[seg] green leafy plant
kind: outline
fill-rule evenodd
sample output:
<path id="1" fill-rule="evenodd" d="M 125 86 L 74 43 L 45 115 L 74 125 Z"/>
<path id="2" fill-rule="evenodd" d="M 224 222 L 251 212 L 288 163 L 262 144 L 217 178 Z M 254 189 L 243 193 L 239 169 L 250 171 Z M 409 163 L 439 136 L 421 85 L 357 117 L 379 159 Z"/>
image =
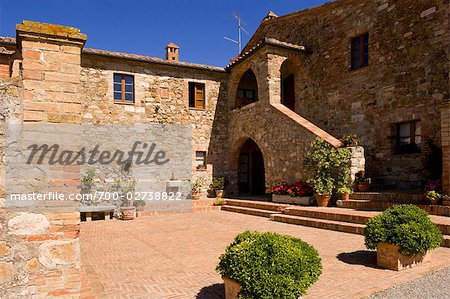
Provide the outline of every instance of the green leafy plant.
<path id="1" fill-rule="evenodd" d="M 201 188 L 202 188 L 205 183 L 205 180 L 202 178 L 197 178 L 194 182 L 193 184 L 192 182 L 192 189 L 191 187 L 192 192 L 199 192 Z"/>
<path id="2" fill-rule="evenodd" d="M 85 173 L 81 174 L 81 180 L 80 178 L 81 184 L 80 183 L 81 192 L 84 193 L 89 193 L 94 186 L 95 186 L 95 182 L 96 172 L 94 168 L 93 167 L 89 167 L 86 171 Z"/>
<path id="3" fill-rule="evenodd" d="M 144 206 L 146 205 L 146 201 L 144 200 L 134 200 L 133 205 L 136 207 L 140 206 Z"/>
<path id="4" fill-rule="evenodd" d="M 244 299 L 259 298 L 259 299 L 288 298 L 297 299 L 300 295 L 304 294 L 310 285 L 317 281 L 322 272 L 321 260 L 316 249 L 300 239 L 270 232 L 263 233 L 246 231 L 238 235 L 228 247 L 222 256 L 216 270 L 221 274 L 234 280 L 241 284 L 242 288 L 238 298 Z"/>
<path id="5" fill-rule="evenodd" d="M 422 253 L 440 246 L 442 239 L 442 234 L 438 227 L 431 220 L 429 216 L 425 211 L 414 205 L 397 205 L 388 209 L 382 213 L 370 219 L 364 230 L 365 242 L 367 248 L 372 249 L 376 249 L 378 243 L 388 243 L 398 245 L 401 253 L 408 255 Z"/>
<path id="6" fill-rule="evenodd" d="M 210 184 L 209 188 L 213 190 L 222 190 L 224 189 L 226 180 L 225 177 L 214 177 L 211 184 Z"/>
<path id="7" fill-rule="evenodd" d="M 425 197 L 432 202 L 438 202 L 441 198 L 441 194 L 436 191 L 428 191 L 425 193 Z"/>
<path id="8" fill-rule="evenodd" d="M 363 183 L 367 182 L 370 183 L 371 181 L 372 180 L 368 177 L 363 169 L 355 174 L 355 183 Z"/>
<path id="9" fill-rule="evenodd" d="M 216 198 L 214 204 L 216 206 L 221 206 L 225 204 L 225 200 L 222 198 Z"/>
<path id="10" fill-rule="evenodd" d="M 355 147 L 359 145 L 359 137 L 356 135 L 348 134 L 344 134 L 340 139 L 344 147 Z"/>
<path id="11" fill-rule="evenodd" d="M 346 187 L 342 187 L 337 190 L 337 193 L 340 194 L 351 194 L 352 192 L 352 191 L 349 187 L 345 186 Z"/>
<path id="12" fill-rule="evenodd" d="M 335 148 L 321 138 L 317 138 L 310 144 L 310 149 L 303 162 L 303 166 L 307 173 L 309 178 L 306 182 L 314 188 L 315 192 L 321 195 L 330 195 L 342 187 L 348 186 L 350 179 L 350 165 L 351 151 L 347 148 Z"/>

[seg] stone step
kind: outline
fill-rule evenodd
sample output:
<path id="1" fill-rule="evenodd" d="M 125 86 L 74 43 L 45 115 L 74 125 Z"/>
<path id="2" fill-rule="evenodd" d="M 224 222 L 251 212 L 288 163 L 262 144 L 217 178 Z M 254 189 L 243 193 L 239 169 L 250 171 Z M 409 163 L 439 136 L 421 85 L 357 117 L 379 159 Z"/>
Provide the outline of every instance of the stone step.
<path id="1" fill-rule="evenodd" d="M 357 234 L 363 234 L 363 230 L 365 226 L 364 224 L 349 223 L 338 221 L 329 220 L 323 219 L 318 219 L 298 216 L 290 215 L 280 214 L 276 214 L 272 216 L 273 220 L 285 223 L 301 225 L 318 228 L 331 230 L 350 233 Z"/>
<path id="2" fill-rule="evenodd" d="M 355 200 L 364 200 L 379 201 L 383 201 L 401 203 L 419 203 L 424 201 L 425 197 L 423 193 L 406 193 L 384 192 L 355 192 L 350 195 L 350 199 Z"/>
<path id="3" fill-rule="evenodd" d="M 285 210 L 284 214 L 288 215 L 320 219 L 352 223 L 361 224 L 365 224 L 372 217 L 379 213 L 377 212 L 361 212 L 351 209 L 336 208 L 328 207 L 324 208 L 318 207 L 289 207 Z"/>
<path id="4" fill-rule="evenodd" d="M 351 199 L 344 201 L 338 201 L 338 207 L 343 208 L 370 211 L 382 211 L 400 203 L 384 201 L 360 200 Z M 425 210 L 431 215 L 446 216 L 450 216 L 450 206 L 433 205 L 419 204 L 414 204 L 417 206 Z"/>
<path id="5" fill-rule="evenodd" d="M 272 214 L 279 214 L 282 212 L 277 211 L 261 209 L 250 208 L 246 207 L 236 206 L 225 205 L 221 207 L 222 212 L 223 211 L 235 212 L 239 213 L 251 215 L 263 217 L 270 218 Z"/>
<path id="6" fill-rule="evenodd" d="M 342 232 L 357 234 L 363 234 L 365 224 L 352 223 L 322 219 L 317 219 L 306 217 L 282 214 L 273 214 L 271 217 L 272 220 L 285 223 L 292 224 L 300 225 Z M 450 247 L 450 235 L 444 235 L 443 241 L 441 245 L 443 247 Z"/>
<path id="7" fill-rule="evenodd" d="M 321 219 L 344 222 L 360 224 L 365 224 L 372 217 L 377 215 L 381 212 L 371 211 L 359 211 L 354 209 L 350 209 L 330 207 L 299 207 L 290 207 L 286 208 L 284 214 L 303 217 Z M 431 219 L 434 223 L 438 225 L 443 234 L 450 235 L 450 217 L 430 215 Z"/>
<path id="8" fill-rule="evenodd" d="M 226 199 L 226 206 L 231 206 L 244 207 L 254 209 L 264 210 L 271 211 L 276 211 L 280 212 L 284 210 L 285 208 L 289 206 L 290 205 L 284 204 L 280 204 L 268 202 L 258 201 L 247 200 L 231 199 Z"/>

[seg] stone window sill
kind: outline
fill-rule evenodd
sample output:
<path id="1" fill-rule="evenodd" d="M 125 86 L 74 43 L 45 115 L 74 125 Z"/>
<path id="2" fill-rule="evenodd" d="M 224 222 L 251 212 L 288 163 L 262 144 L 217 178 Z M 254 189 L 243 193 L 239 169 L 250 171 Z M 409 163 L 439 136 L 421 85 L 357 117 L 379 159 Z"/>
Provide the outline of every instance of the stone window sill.
<path id="1" fill-rule="evenodd" d="M 126 102 L 118 101 L 114 101 L 114 104 L 125 105 L 130 105 L 134 106 L 136 104 L 133 102 Z"/>
<path id="2" fill-rule="evenodd" d="M 206 111 L 206 109 L 204 108 L 197 108 L 189 107 L 189 110 L 192 111 Z"/>

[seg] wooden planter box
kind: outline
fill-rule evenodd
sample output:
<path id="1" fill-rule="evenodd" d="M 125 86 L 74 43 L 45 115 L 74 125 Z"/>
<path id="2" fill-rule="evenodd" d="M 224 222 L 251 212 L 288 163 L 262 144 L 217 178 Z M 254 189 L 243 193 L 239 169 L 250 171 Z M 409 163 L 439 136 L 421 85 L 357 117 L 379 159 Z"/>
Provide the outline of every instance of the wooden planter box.
<path id="1" fill-rule="evenodd" d="M 296 204 L 305 206 L 309 206 L 312 205 L 313 199 L 312 197 L 292 197 L 288 195 L 279 195 L 273 194 L 272 197 L 272 201 L 275 203 L 292 204 Z"/>
<path id="2" fill-rule="evenodd" d="M 398 271 L 417 266 L 423 263 L 431 261 L 431 253 L 429 250 L 427 253 L 423 254 L 405 255 L 399 252 L 399 246 L 394 244 L 384 243 L 379 243 L 377 246 L 377 265 L 381 267 L 389 269 Z"/>
<path id="3" fill-rule="evenodd" d="M 224 279 L 225 289 L 225 298 L 228 299 L 237 299 L 238 297 L 238 295 L 241 290 L 241 285 L 237 282 L 227 277 L 223 276 L 222 277 L 223 281 Z"/>

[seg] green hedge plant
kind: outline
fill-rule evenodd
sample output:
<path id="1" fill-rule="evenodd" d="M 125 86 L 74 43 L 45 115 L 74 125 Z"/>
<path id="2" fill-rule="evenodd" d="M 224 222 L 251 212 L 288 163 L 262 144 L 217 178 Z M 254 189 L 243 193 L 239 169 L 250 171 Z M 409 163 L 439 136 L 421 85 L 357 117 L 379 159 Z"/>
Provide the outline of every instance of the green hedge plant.
<path id="1" fill-rule="evenodd" d="M 321 260 L 316 249 L 300 239 L 270 232 L 263 233 L 246 231 L 236 236 L 235 240 L 228 246 L 225 252 L 221 257 L 217 269 L 219 273 L 236 281 L 243 287 L 238 298 L 245 299 L 255 298 L 264 299 L 288 298 L 296 299 L 301 295 L 305 293 L 309 286 L 316 282 L 322 271 Z"/>
<path id="2" fill-rule="evenodd" d="M 442 239 L 442 234 L 438 227 L 431 220 L 429 216 L 425 211 L 414 205 L 396 205 L 386 210 L 382 213 L 370 219 L 364 231 L 365 241 L 366 247 L 370 249 L 376 249 L 378 243 L 387 243 L 399 245 L 399 251 L 405 255 L 409 255 L 423 253 L 440 246 Z"/>

